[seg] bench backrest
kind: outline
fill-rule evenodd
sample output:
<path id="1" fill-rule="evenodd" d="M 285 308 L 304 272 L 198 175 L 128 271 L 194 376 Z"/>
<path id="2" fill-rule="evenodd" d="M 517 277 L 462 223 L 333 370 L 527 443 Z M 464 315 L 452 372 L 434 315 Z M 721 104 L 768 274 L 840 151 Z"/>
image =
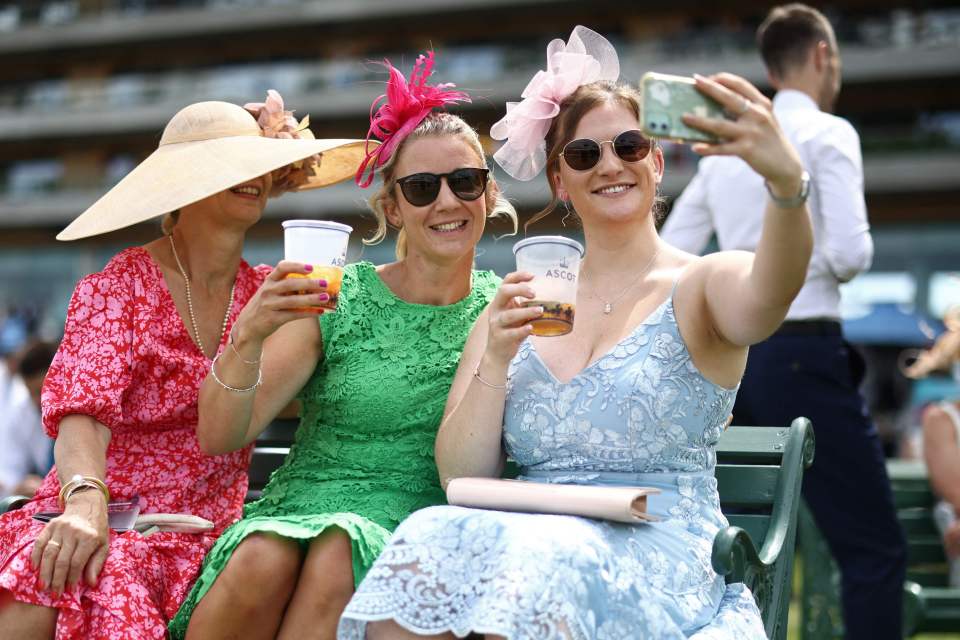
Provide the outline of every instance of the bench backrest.
<path id="1" fill-rule="evenodd" d="M 929 482 L 925 465 L 919 461 L 890 460 L 887 465 L 897 514 L 908 543 L 908 579 L 926 587 L 944 587 L 948 585 L 949 572 L 942 539 L 933 520 L 933 510 L 936 500 Z"/>

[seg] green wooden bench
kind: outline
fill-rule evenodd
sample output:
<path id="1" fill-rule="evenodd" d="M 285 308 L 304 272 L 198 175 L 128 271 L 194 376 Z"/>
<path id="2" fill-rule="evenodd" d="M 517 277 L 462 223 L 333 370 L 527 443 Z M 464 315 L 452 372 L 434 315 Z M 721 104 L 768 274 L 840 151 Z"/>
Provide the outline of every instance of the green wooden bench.
<path id="1" fill-rule="evenodd" d="M 783 640 L 786 635 L 800 489 L 804 470 L 811 464 L 813 455 L 813 432 L 808 420 L 799 417 L 789 428 L 773 427 L 729 427 L 722 435 L 718 446 L 716 475 L 722 509 L 731 525 L 720 531 L 713 542 L 712 566 L 729 583 L 744 582 L 751 588 L 760 608 L 768 638 Z M 248 499 L 258 498 L 271 472 L 281 464 L 293 439 L 297 424 L 296 420 L 277 420 L 257 440 L 249 472 L 250 485 Z"/>
<path id="2" fill-rule="evenodd" d="M 948 567 L 941 538 L 932 519 L 932 509 L 936 499 L 929 484 L 926 469 L 922 462 L 891 460 L 887 465 L 898 517 L 907 539 L 908 560 L 907 581 L 904 587 L 904 636 L 909 637 L 918 633 L 960 633 L 960 589 L 948 587 Z M 843 624 L 840 603 L 840 575 L 826 544 L 808 511 L 804 509 L 800 516 L 801 556 L 804 578 L 801 600 L 801 627 L 803 640 L 843 639 Z"/>
<path id="3" fill-rule="evenodd" d="M 720 531 L 714 540 L 712 562 L 714 569 L 725 578 L 727 583 L 743 582 L 749 586 L 760 608 L 768 638 L 779 640 L 786 638 L 799 504 L 803 473 L 813 462 L 814 448 L 813 429 L 806 418 L 797 418 L 790 427 L 728 427 L 718 444 L 716 473 L 721 507 L 731 526 Z"/>

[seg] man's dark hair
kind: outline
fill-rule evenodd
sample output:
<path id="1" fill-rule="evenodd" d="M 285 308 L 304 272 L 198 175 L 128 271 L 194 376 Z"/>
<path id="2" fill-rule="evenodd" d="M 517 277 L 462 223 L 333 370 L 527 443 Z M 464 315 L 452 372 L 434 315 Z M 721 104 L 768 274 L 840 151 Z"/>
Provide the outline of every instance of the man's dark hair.
<path id="1" fill-rule="evenodd" d="M 45 341 L 36 341 L 25 349 L 20 357 L 17 369 L 19 374 L 23 377 L 26 378 L 41 374 L 48 369 L 57 350 L 57 344 Z"/>
<path id="2" fill-rule="evenodd" d="M 803 66 L 812 47 L 822 40 L 833 46 L 832 28 L 824 15 L 810 6 L 800 3 L 794 3 L 774 7 L 757 30 L 757 43 L 766 67 L 774 77 L 781 78 L 793 69 Z"/>

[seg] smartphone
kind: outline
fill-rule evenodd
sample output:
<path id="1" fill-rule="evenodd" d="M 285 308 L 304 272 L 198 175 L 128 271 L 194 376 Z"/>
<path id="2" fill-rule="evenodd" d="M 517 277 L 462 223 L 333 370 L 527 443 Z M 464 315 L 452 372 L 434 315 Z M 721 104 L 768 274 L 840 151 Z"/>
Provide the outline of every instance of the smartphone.
<path id="1" fill-rule="evenodd" d="M 687 114 L 710 118 L 728 118 L 726 112 L 720 104 L 697 89 L 693 78 L 652 72 L 648 72 L 641 78 L 641 113 L 642 131 L 648 137 L 666 139 L 682 143 L 699 142 L 714 143 L 720 141 L 716 136 L 688 126 L 682 122 L 682 115 Z"/>
<path id="2" fill-rule="evenodd" d="M 126 531 L 132 529 L 139 514 L 141 507 L 139 496 L 135 496 L 128 501 L 124 501 L 112 502 L 108 504 L 108 526 L 112 529 L 119 532 Z M 34 514 L 32 518 L 38 521 L 46 523 L 55 518 L 62 515 L 63 511 L 52 511 L 50 512 L 42 512 Z"/>

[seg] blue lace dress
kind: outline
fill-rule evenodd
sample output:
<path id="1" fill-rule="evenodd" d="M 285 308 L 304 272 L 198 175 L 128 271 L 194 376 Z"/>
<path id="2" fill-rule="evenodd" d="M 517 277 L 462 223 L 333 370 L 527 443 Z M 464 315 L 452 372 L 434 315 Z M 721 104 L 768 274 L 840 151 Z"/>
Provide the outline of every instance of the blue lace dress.
<path id="1" fill-rule="evenodd" d="M 619 640 L 647 638 L 765 638 L 759 612 L 748 589 L 743 584 L 728 585 L 713 571 L 710 560 L 713 537 L 727 523 L 720 510 L 715 477 L 715 447 L 737 393 L 707 381 L 695 368 L 677 326 L 671 296 L 614 349 L 563 385 L 551 374 L 529 340 L 522 345 L 509 370 L 504 427 L 505 450 L 521 466 L 523 479 L 539 482 L 648 486 L 663 490 L 649 499 L 648 510 L 663 520 L 652 524 L 629 525 L 569 516 L 512 513 L 447 506 L 430 507 L 417 512 L 402 523 L 355 593 L 339 625 L 339 640 L 362 640 L 368 621 L 391 619 L 412 632 L 426 635 L 449 631 L 459 636 L 472 632 L 499 634 L 513 640 Z"/>

